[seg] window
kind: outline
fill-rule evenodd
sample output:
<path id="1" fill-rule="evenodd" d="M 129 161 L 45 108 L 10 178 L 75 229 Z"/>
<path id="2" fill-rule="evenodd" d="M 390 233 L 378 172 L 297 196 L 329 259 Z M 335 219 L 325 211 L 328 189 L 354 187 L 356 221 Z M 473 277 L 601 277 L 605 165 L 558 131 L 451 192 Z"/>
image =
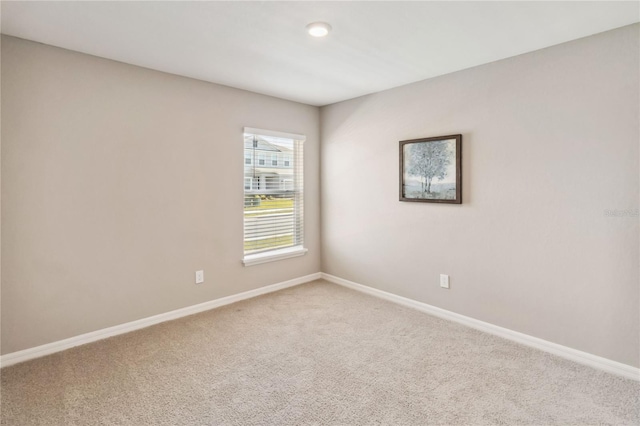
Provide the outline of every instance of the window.
<path id="1" fill-rule="evenodd" d="M 304 229 L 303 224 L 303 148 L 305 136 L 248 128 L 244 130 L 244 156 L 245 160 L 244 175 L 244 257 L 243 262 L 246 266 L 284 258 L 302 255 L 307 251 L 303 246 Z M 272 168 L 278 164 L 278 158 L 286 158 L 285 168 Z M 258 160 L 246 163 L 246 158 Z"/>

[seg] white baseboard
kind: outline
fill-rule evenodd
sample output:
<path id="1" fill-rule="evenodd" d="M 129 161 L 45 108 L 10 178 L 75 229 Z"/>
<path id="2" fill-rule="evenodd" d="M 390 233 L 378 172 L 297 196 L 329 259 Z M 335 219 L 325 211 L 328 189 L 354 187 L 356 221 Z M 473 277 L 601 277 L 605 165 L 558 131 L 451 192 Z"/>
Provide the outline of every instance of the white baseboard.
<path id="1" fill-rule="evenodd" d="M 449 320 L 534 348 L 604 371 L 635 380 L 640 380 L 640 369 L 601 357 L 508 329 L 417 301 L 360 284 L 325 273 L 316 273 L 305 276 L 195 305 L 88 333 L 51 343 L 0 356 L 0 367 L 4 367 L 65 350 L 70 348 L 130 332 L 164 322 L 205 311 L 322 278 L 339 285 L 396 303 L 445 319 Z"/>
<path id="2" fill-rule="evenodd" d="M 498 326 L 417 301 L 343 279 L 326 273 L 322 273 L 322 278 L 333 283 L 402 305 L 448 320 L 456 322 L 515 342 L 556 355 L 575 362 L 631 379 L 640 380 L 640 369 L 635 367 L 577 350 L 528 335 Z"/>
<path id="3" fill-rule="evenodd" d="M 39 346 L 7 354 L 0 356 L 0 366 L 4 367 L 47 355 L 58 352 L 77 346 L 119 335 L 154 325 L 163 322 L 210 310 L 222 306 L 305 283 L 321 278 L 321 272 L 312 274 L 237 294 L 217 299 L 153 316 L 88 333 Z"/>

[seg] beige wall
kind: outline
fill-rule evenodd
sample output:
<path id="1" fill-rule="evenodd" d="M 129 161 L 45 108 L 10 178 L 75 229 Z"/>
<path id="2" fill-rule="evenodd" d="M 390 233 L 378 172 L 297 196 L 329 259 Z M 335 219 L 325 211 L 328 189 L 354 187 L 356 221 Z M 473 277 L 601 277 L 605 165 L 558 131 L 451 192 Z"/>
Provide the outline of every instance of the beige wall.
<path id="1" fill-rule="evenodd" d="M 321 199 L 323 271 L 337 276 L 624 363 L 639 367 L 639 217 L 606 217 L 605 210 L 631 210 L 639 208 L 639 26 L 635 25 L 513 58 L 325 107 L 321 111 L 322 148 Z M 463 133 L 463 205 L 444 205 L 398 202 L 398 140 L 453 134 Z M 451 290 L 439 289 L 439 273 L 451 274 Z"/>
<path id="2" fill-rule="evenodd" d="M 326 107 L 321 110 L 322 144 L 320 153 L 318 108 L 136 67 L 9 37 L 2 36 L 2 213 L 2 354 L 19 350 L 320 271 L 320 213 L 322 217 L 322 268 L 325 272 L 634 366 L 639 366 L 639 217 L 607 217 L 604 210 L 632 211 L 639 208 L 639 48 L 638 25 Z M 306 256 L 247 268 L 242 267 L 242 129 L 243 125 L 306 134 Z M 398 140 L 462 132 L 464 138 L 464 205 L 398 203 Z M 451 274 L 451 290 L 438 288 L 438 274 Z M 205 269 L 206 281 L 202 286 L 193 283 L 195 269 Z"/>
<path id="3" fill-rule="evenodd" d="M 320 271 L 319 240 L 319 109 L 313 107 L 111 61 L 9 37 L 2 37 L 2 353 L 8 353 Z M 242 266 L 243 151 L 242 126 L 307 134 L 305 172 L 306 244 L 310 252 L 302 257 L 246 268 Z M 205 269 L 205 284 L 194 285 L 194 270 Z"/>

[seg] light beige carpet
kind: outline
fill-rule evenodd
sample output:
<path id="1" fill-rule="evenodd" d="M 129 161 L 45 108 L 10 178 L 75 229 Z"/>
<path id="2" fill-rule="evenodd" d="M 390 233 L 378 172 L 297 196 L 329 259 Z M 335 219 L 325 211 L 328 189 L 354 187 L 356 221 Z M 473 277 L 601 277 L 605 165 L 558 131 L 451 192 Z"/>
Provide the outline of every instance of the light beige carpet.
<path id="1" fill-rule="evenodd" d="M 424 425 L 534 424 L 539 425 L 638 424 L 640 420 L 640 384 L 592 369 L 452 323 L 322 281 L 318 281 L 77 348 L 1 370 L 1 417 L 2 425 L 357 425 L 361 424 Z"/>

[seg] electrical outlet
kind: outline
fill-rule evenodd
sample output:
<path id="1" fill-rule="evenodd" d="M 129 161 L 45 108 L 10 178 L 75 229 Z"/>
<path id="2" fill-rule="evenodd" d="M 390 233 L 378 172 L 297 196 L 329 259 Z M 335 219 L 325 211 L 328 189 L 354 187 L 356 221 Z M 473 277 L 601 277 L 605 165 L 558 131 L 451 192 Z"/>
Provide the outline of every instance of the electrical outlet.
<path id="1" fill-rule="evenodd" d="M 449 275 L 441 274 L 440 277 L 440 287 L 449 289 L 450 288 L 449 281 Z"/>
<path id="2" fill-rule="evenodd" d="M 203 283 L 204 281 L 204 271 L 202 270 L 200 270 L 195 272 L 195 283 L 198 284 Z"/>

